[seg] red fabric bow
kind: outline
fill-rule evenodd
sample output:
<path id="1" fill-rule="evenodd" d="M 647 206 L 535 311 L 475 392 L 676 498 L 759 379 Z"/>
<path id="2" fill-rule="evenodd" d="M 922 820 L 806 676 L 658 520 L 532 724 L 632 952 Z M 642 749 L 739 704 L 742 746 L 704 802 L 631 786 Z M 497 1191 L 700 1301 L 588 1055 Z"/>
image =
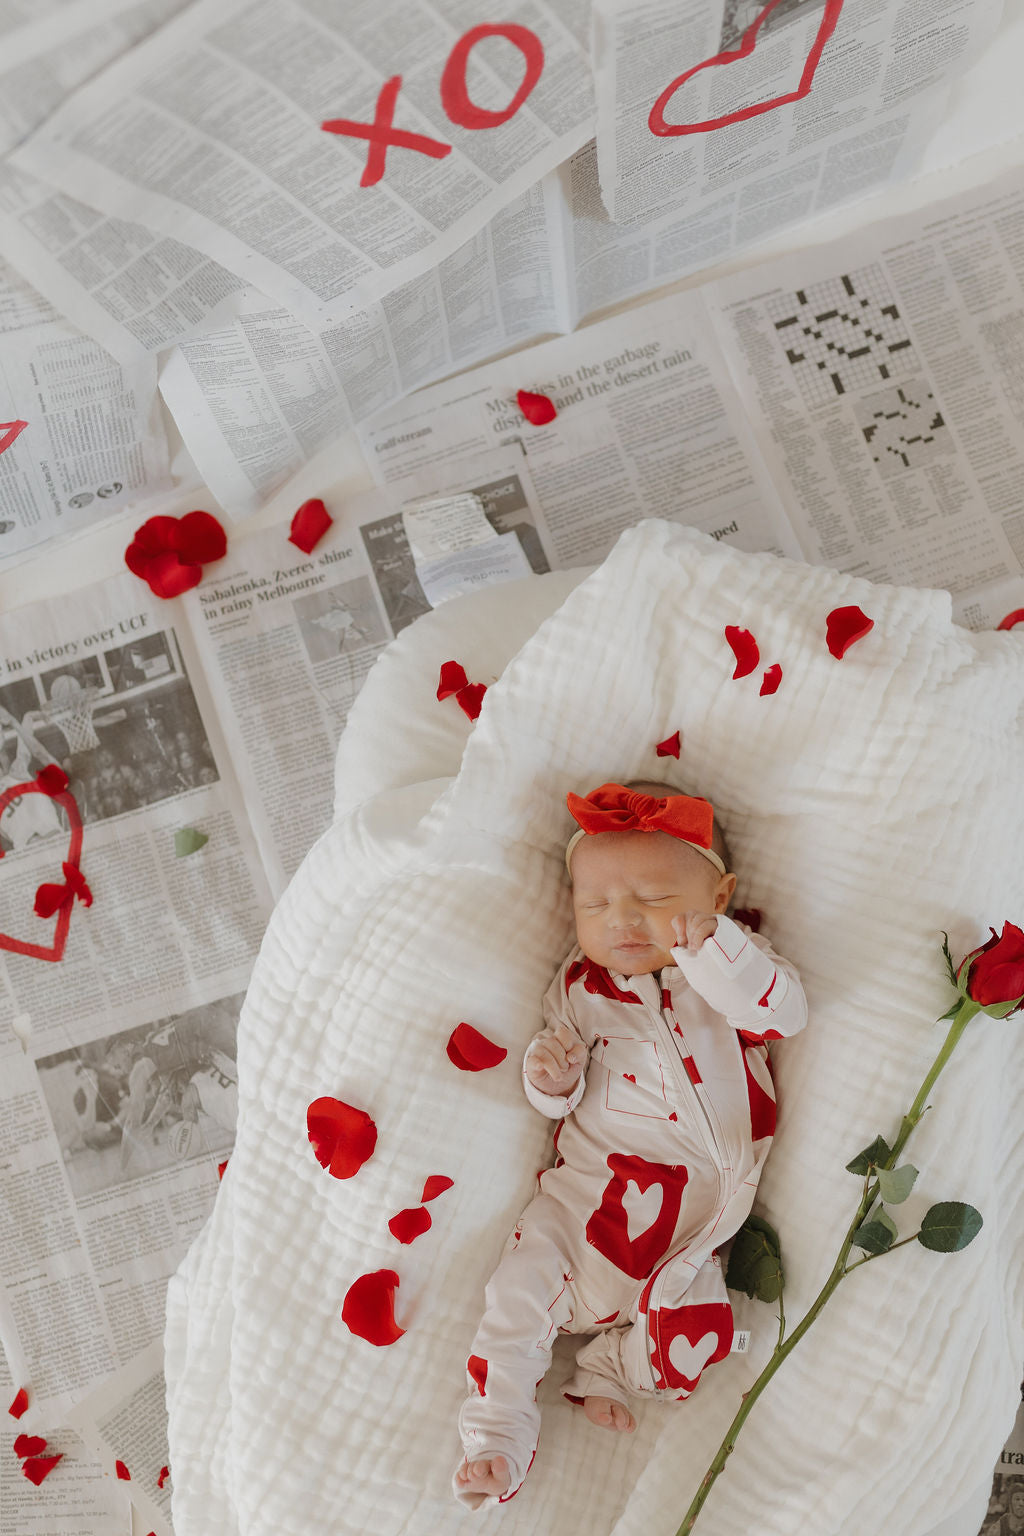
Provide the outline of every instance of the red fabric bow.
<path id="1" fill-rule="evenodd" d="M 567 797 L 568 809 L 582 830 L 589 834 L 622 830 L 660 831 L 703 848 L 711 848 L 714 814 L 712 805 L 704 799 L 682 795 L 661 798 L 628 789 L 620 784 L 606 783 L 582 798 L 570 792 Z"/>
<path id="2" fill-rule="evenodd" d="M 45 883 L 38 887 L 35 898 L 34 909 L 37 916 L 47 918 L 66 905 L 70 905 L 76 897 L 87 907 L 92 905 L 92 894 L 80 870 L 75 864 L 63 862 L 62 869 L 65 879 L 63 884 Z"/>

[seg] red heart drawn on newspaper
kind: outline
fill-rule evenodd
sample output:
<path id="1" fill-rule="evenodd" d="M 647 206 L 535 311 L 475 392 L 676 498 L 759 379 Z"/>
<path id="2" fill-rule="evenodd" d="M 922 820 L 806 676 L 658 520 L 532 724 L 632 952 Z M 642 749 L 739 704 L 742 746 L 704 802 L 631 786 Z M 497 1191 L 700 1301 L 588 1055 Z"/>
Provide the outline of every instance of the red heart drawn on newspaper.
<path id="1" fill-rule="evenodd" d="M 22 431 L 30 424 L 22 419 L 5 422 L 0 422 L 0 454 L 9 449 Z"/>
<path id="2" fill-rule="evenodd" d="M 795 90 L 701 122 L 676 124 L 666 123 L 664 111 L 676 93 L 688 80 L 702 71 L 712 67 L 731 64 L 750 55 L 756 47 L 759 31 L 781 0 L 770 0 L 744 33 L 738 48 L 722 52 L 695 65 L 674 79 L 658 97 L 649 114 L 648 125 L 652 134 L 665 137 L 678 136 L 711 131 L 766 113 L 783 105 L 801 100 L 809 94 L 822 53 L 838 22 L 845 0 L 826 0 L 823 16 L 804 63 L 799 82 Z"/>
<path id="3" fill-rule="evenodd" d="M 83 835 L 81 818 L 75 797 L 65 788 L 55 794 L 37 779 L 10 787 L 0 794 L 0 820 L 9 805 L 27 794 L 45 794 L 64 807 L 70 826 L 70 833 L 66 860 L 75 870 L 79 870 Z M 48 945 L 33 943 L 0 932 L 0 949 L 51 962 L 58 962 L 63 958 L 74 902 L 68 901 L 58 909 L 52 943 Z"/>

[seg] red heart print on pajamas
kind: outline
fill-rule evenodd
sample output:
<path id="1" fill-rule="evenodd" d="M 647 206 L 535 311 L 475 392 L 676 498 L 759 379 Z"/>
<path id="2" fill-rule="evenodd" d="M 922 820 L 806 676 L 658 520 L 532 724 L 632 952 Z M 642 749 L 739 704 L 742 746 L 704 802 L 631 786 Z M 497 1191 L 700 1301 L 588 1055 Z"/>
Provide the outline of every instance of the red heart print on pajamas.
<path id="1" fill-rule="evenodd" d="M 606 1161 L 612 1176 L 603 1193 L 601 1204 L 588 1220 L 586 1232 L 587 1241 L 617 1268 L 637 1280 L 647 1278 L 668 1249 L 675 1229 L 688 1176 L 686 1166 L 655 1163 L 634 1155 L 612 1153 Z M 647 1224 L 634 1235 L 630 1232 L 642 1215 L 647 1215 Z"/>
<path id="2" fill-rule="evenodd" d="M 724 1358 L 731 1350 L 734 1328 L 732 1310 L 727 1302 L 711 1302 L 659 1309 L 649 1317 L 648 1327 L 652 1345 L 651 1362 L 662 1389 L 677 1388 L 688 1394 L 694 1390 L 705 1367 Z"/>

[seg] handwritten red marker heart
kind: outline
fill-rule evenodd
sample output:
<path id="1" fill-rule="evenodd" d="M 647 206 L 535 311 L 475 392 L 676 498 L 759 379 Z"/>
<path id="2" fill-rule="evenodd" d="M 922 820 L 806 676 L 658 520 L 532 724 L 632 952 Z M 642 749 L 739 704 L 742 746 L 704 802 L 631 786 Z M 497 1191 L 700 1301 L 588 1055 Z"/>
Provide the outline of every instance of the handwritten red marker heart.
<path id="1" fill-rule="evenodd" d="M 794 91 L 709 119 L 694 123 L 671 124 L 665 121 L 664 111 L 676 93 L 690 78 L 709 68 L 729 64 L 749 56 L 755 50 L 759 31 L 782 0 L 771 0 L 746 30 L 737 49 L 724 51 L 697 64 L 675 78 L 658 97 L 649 113 L 648 124 L 651 133 L 661 137 L 679 136 L 712 131 L 768 112 L 806 97 L 810 92 L 823 51 L 838 22 L 845 0 L 826 0 L 822 19 L 805 61 L 798 85 Z"/>
<path id="2" fill-rule="evenodd" d="M 352 1178 L 373 1153 L 377 1139 L 377 1126 L 366 1112 L 329 1096 L 323 1096 L 312 1102 L 307 1108 L 307 1127 L 308 1137 L 318 1162 L 336 1179 Z"/>
<path id="3" fill-rule="evenodd" d="M 0 793 L 0 818 L 11 803 L 29 794 L 43 794 L 54 800 L 64 808 L 70 827 L 69 843 L 64 868 L 71 871 L 70 880 L 80 879 L 80 861 L 83 834 L 81 818 L 75 798 L 66 787 L 56 792 L 52 786 L 59 782 L 54 776 L 44 780 L 45 769 L 36 780 L 15 785 Z M 0 932 L 0 949 L 55 963 L 61 961 L 65 949 L 74 901 L 68 900 L 58 907 L 53 939 L 50 945 L 32 943 Z M 61 773 L 61 778 L 66 786 L 66 776 Z"/>
<path id="4" fill-rule="evenodd" d="M 997 629 L 1003 631 L 1009 630 L 1020 624 L 1024 623 L 1024 608 L 1013 611 L 1004 616 L 997 626 Z"/>
<path id="5" fill-rule="evenodd" d="M 11 447 L 22 431 L 26 429 L 29 423 L 23 420 L 16 420 L 7 422 L 0 422 L 0 455 Z"/>

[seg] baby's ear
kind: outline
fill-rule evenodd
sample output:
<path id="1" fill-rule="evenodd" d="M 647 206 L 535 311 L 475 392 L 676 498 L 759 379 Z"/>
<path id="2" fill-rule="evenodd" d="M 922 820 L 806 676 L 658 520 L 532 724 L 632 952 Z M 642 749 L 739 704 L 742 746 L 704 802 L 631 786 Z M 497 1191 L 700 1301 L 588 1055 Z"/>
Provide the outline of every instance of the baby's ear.
<path id="1" fill-rule="evenodd" d="M 721 877 L 717 890 L 715 908 L 715 913 L 725 913 L 732 900 L 737 881 L 735 874 L 729 873 Z"/>

